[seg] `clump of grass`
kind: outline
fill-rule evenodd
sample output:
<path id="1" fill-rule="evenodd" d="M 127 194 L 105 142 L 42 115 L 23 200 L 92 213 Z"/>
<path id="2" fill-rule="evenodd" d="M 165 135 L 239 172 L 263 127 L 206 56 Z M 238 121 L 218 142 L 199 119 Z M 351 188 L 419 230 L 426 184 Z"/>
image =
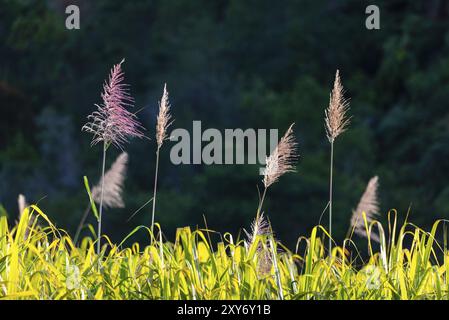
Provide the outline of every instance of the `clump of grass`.
<path id="1" fill-rule="evenodd" d="M 321 226 L 314 227 L 309 235 L 299 238 L 306 245 L 299 251 L 291 251 L 273 240 L 272 235 L 267 236 L 273 248 L 270 252 L 272 261 L 278 267 L 268 269 L 262 278 L 258 272 L 257 243 L 246 247 L 243 241 L 235 242 L 231 234 L 226 234 L 215 250 L 208 243 L 206 234 L 199 230 L 193 232 L 188 228 L 179 228 L 173 243 L 160 239 L 145 247 L 129 243 L 130 237 L 144 227 L 134 230 L 120 244 L 106 243 L 108 254 L 104 257 L 96 254 L 95 241 L 89 237 L 82 239 L 77 247 L 66 232 L 55 227 L 44 213 L 34 205 L 26 208 L 18 224 L 10 229 L 6 216 L 0 217 L 0 299 L 108 299 L 113 300 L 128 299 L 231 299 L 258 300 L 285 299 L 359 299 L 374 300 L 397 299 L 449 299 L 449 255 L 446 247 L 441 245 L 435 240 L 443 222 L 436 221 L 429 233 L 408 222 L 399 228 L 394 218 L 388 229 L 390 242 L 381 242 L 378 252 L 371 247 L 369 258 L 365 261 L 357 253 L 357 248 L 335 247 L 335 259 L 327 259 L 324 242 L 326 234 Z M 34 216 L 41 226 L 35 223 L 29 227 L 28 220 Z M 29 238 L 22 237 L 28 227 Z M 404 247 L 406 242 L 410 244 L 409 250 Z M 378 222 L 372 221 L 368 229 Z M 96 268 L 98 262 L 102 267 Z"/>

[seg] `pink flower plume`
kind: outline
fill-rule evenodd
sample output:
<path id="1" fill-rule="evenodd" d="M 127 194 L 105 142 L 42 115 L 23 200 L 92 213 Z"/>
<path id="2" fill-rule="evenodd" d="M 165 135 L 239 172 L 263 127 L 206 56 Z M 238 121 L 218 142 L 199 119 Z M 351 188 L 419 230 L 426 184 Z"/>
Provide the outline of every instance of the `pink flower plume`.
<path id="1" fill-rule="evenodd" d="M 103 92 L 101 95 L 103 102 L 101 105 L 97 105 L 97 110 L 87 117 L 91 121 L 83 126 L 82 130 L 93 134 L 92 146 L 102 141 L 108 146 L 112 144 L 121 149 L 123 144 L 127 142 L 129 138 L 136 137 L 141 138 L 144 136 L 142 132 L 142 127 L 138 121 L 136 115 L 128 111 L 126 107 L 132 107 L 134 104 L 134 100 L 129 91 L 128 85 L 124 83 L 124 75 L 121 66 L 124 61 L 123 59 L 119 64 L 115 65 L 112 69 L 108 79 L 103 86 Z"/>

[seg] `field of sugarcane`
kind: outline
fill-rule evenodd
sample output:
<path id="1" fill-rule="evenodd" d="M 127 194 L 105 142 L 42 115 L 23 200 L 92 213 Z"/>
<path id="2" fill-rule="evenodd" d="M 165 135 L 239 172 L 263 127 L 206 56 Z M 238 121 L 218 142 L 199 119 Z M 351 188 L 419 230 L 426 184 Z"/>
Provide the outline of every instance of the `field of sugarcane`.
<path id="1" fill-rule="evenodd" d="M 208 241 L 211 231 L 206 229 L 192 230 L 188 228 L 178 228 L 174 242 L 164 241 L 157 224 L 153 238 L 150 231 L 142 227 L 134 232 L 147 232 L 150 245 L 144 247 L 124 241 L 117 244 L 111 243 L 106 236 L 100 255 L 96 253 L 94 237 L 86 237 L 76 246 L 70 236 L 63 230 L 57 229 L 38 207 L 32 206 L 25 210 L 17 225 L 9 229 L 6 217 L 0 218 L 0 297 L 4 299 L 449 299 L 449 255 L 445 243 L 441 244 L 435 240 L 435 234 L 443 229 L 443 222 L 436 222 L 431 231 L 427 232 L 409 223 L 399 227 L 395 222 L 395 213 L 391 212 L 391 228 L 385 232 L 381 229 L 378 250 L 368 240 L 364 248 L 355 248 L 349 238 L 339 246 L 333 246 L 332 255 L 327 255 L 323 244 L 327 234 L 321 226 L 314 227 L 309 235 L 299 239 L 297 249 L 292 251 L 279 244 L 272 235 L 258 236 L 251 243 L 236 239 L 230 234 L 223 234 L 223 241 L 214 246 Z M 369 255 L 365 261 L 357 254 L 358 250 L 368 250 Z"/>
<path id="2" fill-rule="evenodd" d="M 449 257 L 444 219 L 436 221 L 430 230 L 423 230 L 408 221 L 399 223 L 397 211 L 389 211 L 386 226 L 376 220 L 380 215 L 377 194 L 380 179 L 376 176 L 371 178 L 348 224 L 348 234 L 341 243 L 333 238 L 332 229 L 334 149 L 336 140 L 349 126 L 348 107 L 338 71 L 325 115 L 325 123 L 330 150 L 329 200 L 325 207 L 329 217 L 327 226 L 317 225 L 308 234 L 300 236 L 294 249 L 285 247 L 275 236 L 267 216 L 274 217 L 272 213 L 264 211 L 264 200 L 269 194 L 270 187 L 285 174 L 293 172 L 298 158 L 297 145 L 292 124 L 266 159 L 259 201 L 251 228 L 242 237 L 207 229 L 207 223 L 203 229 L 178 228 L 175 239 L 166 239 L 163 228 L 156 222 L 156 205 L 160 149 L 169 136 L 168 129 L 172 122 L 167 86 L 164 86 L 156 128 L 156 164 L 151 202 L 151 225 L 135 227 L 120 243 L 114 243 L 102 230 L 104 211 L 110 208 L 125 208 L 122 192 L 128 158 L 127 152 L 122 153 L 107 171 L 106 164 L 107 151 L 111 147 L 122 149 L 131 137 L 145 137 L 135 114 L 126 109 L 134 102 L 124 81 L 122 62 L 114 66 L 101 96 L 103 101 L 91 115 L 83 130 L 93 134 L 92 146 L 100 144 L 102 148 L 102 169 L 100 181 L 92 187 L 84 176 L 87 207 L 74 236 L 56 226 L 36 204 L 28 205 L 24 196 L 19 196 L 18 203 L 20 216 L 18 220 L 8 219 L 5 210 L 0 209 L 0 298 L 7 299 L 281 299 L 449 299 Z M 133 244 L 132 239 L 136 233 L 145 233 L 147 241 Z M 88 215 L 93 215 L 98 223 L 96 227 L 85 223 Z M 211 242 L 211 235 L 220 235 L 221 242 Z M 360 238 L 365 241 L 361 247 Z"/>

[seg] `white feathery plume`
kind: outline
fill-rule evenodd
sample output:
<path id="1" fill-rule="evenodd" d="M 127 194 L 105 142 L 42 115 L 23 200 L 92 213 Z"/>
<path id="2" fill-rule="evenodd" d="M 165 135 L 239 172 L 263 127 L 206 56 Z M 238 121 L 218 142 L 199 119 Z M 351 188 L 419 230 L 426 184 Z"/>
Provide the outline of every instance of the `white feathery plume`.
<path id="1" fill-rule="evenodd" d="M 288 172 L 294 172 L 295 168 L 294 164 L 298 158 L 297 149 L 297 142 L 295 141 L 295 137 L 293 133 L 293 123 L 288 129 L 276 147 L 270 155 L 266 159 L 266 166 L 264 172 L 264 176 L 263 181 L 265 188 L 267 188 L 274 183 L 284 174 Z"/>
<path id="2" fill-rule="evenodd" d="M 346 115 L 349 110 L 349 102 L 344 96 L 344 89 L 341 83 L 340 74 L 338 69 L 336 72 L 333 90 L 330 95 L 329 107 L 325 111 L 325 126 L 328 138 L 331 143 L 342 133 L 346 130 L 350 122 L 350 118 Z"/>
<path id="3" fill-rule="evenodd" d="M 251 225 L 251 232 L 248 232 L 248 231 L 244 229 L 245 235 L 246 233 L 247 238 L 245 241 L 245 246 L 248 248 L 253 244 L 257 237 L 258 236 L 263 236 L 270 235 L 271 233 L 271 229 L 269 223 L 266 219 L 263 213 L 262 213 L 257 217 L 255 218 Z"/>
<path id="4" fill-rule="evenodd" d="M 172 118 L 170 111 L 169 93 L 168 93 L 166 84 L 164 84 L 164 88 L 163 93 L 161 100 L 159 104 L 159 113 L 157 117 L 156 134 L 156 140 L 159 149 L 162 145 L 164 140 L 166 140 L 168 136 L 167 131 L 172 122 L 171 120 Z"/>
<path id="5" fill-rule="evenodd" d="M 28 205 L 26 201 L 26 199 L 24 195 L 23 194 L 19 194 L 18 199 L 19 219 L 22 216 L 23 212 Z"/>
<path id="6" fill-rule="evenodd" d="M 104 180 L 104 185 L 103 204 L 105 208 L 124 208 L 125 206 L 122 196 L 123 186 L 126 175 L 127 166 L 128 160 L 128 155 L 126 152 L 122 152 L 117 158 L 109 170 L 105 173 Z M 101 187 L 102 181 L 100 180 L 98 184 L 92 188 L 92 196 L 95 202 L 98 203 L 100 202 L 101 192 Z"/>
<path id="7" fill-rule="evenodd" d="M 244 229 L 247 238 L 244 242 L 247 251 L 256 240 L 257 236 L 268 236 L 272 235 L 272 232 L 270 224 L 265 217 L 263 213 L 260 213 L 251 224 L 251 232 L 248 232 Z M 265 249 L 262 243 L 258 243 L 257 248 L 258 259 L 257 268 L 257 272 L 260 277 L 266 276 L 271 270 L 273 261 L 272 259 L 269 241 L 267 240 Z"/>
<path id="8" fill-rule="evenodd" d="M 368 224 L 374 220 L 379 213 L 379 204 L 377 192 L 379 184 L 377 175 L 376 177 L 371 178 L 358 204 L 358 205 L 351 218 L 351 225 L 354 229 L 354 232 L 358 235 L 363 237 L 367 237 L 365 225 L 362 213 L 365 213 Z M 371 239 L 375 241 L 379 242 L 379 238 L 376 234 L 371 234 Z"/>

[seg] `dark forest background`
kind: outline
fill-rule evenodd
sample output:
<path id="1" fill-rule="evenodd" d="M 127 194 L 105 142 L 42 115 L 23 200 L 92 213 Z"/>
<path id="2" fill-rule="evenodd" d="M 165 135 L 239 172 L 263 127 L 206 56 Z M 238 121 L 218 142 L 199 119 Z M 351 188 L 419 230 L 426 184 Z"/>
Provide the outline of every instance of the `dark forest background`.
<path id="1" fill-rule="evenodd" d="M 124 70 L 138 108 L 144 108 L 138 117 L 153 138 L 158 104 L 165 81 L 170 92 L 175 127 L 191 128 L 193 120 L 201 120 L 204 128 L 279 128 L 282 133 L 294 121 L 301 154 L 296 173 L 285 176 L 269 190 L 265 208 L 279 239 L 292 246 L 299 235 L 306 235 L 318 221 L 327 202 L 329 147 L 325 134 L 323 119 L 336 69 L 340 69 L 343 83 L 351 100 L 352 125 L 336 142 L 334 229 L 336 239 L 341 240 L 347 230 L 350 217 L 369 179 L 376 174 L 380 177 L 381 220 L 385 222 L 388 209 L 396 208 L 403 219 L 411 205 L 410 220 L 427 229 L 435 219 L 449 217 L 449 2 L 441 0 L 416 1 L 394 0 L 375 1 L 343 0 L 305 1 L 234 0 L 124 1 L 0 0 L 0 200 L 13 220 L 17 215 L 17 195 L 23 192 L 29 202 L 36 202 L 57 225 L 73 233 L 87 203 L 82 177 L 87 174 L 93 184 L 99 179 L 101 147 L 90 147 L 91 136 L 80 130 L 99 101 L 102 85 L 112 65 L 125 58 Z M 258 201 L 256 185 L 260 180 L 258 165 L 175 166 L 169 162 L 170 142 L 162 147 L 157 217 L 168 238 L 172 240 L 177 226 L 203 227 L 203 213 L 211 229 L 236 235 L 242 227 L 248 227 L 255 214 Z M 152 196 L 156 142 L 134 139 L 126 148 L 130 155 L 129 173 L 126 183 L 126 209 L 105 211 L 104 232 L 117 242 L 138 225 L 150 223 L 151 205 L 127 222 L 129 217 Z M 70 31 L 65 28 L 65 6 L 78 4 L 81 11 L 81 29 Z M 371 3 L 380 7 L 381 30 L 365 29 L 365 9 Z M 109 164 L 118 155 L 116 151 L 109 153 Z"/>

